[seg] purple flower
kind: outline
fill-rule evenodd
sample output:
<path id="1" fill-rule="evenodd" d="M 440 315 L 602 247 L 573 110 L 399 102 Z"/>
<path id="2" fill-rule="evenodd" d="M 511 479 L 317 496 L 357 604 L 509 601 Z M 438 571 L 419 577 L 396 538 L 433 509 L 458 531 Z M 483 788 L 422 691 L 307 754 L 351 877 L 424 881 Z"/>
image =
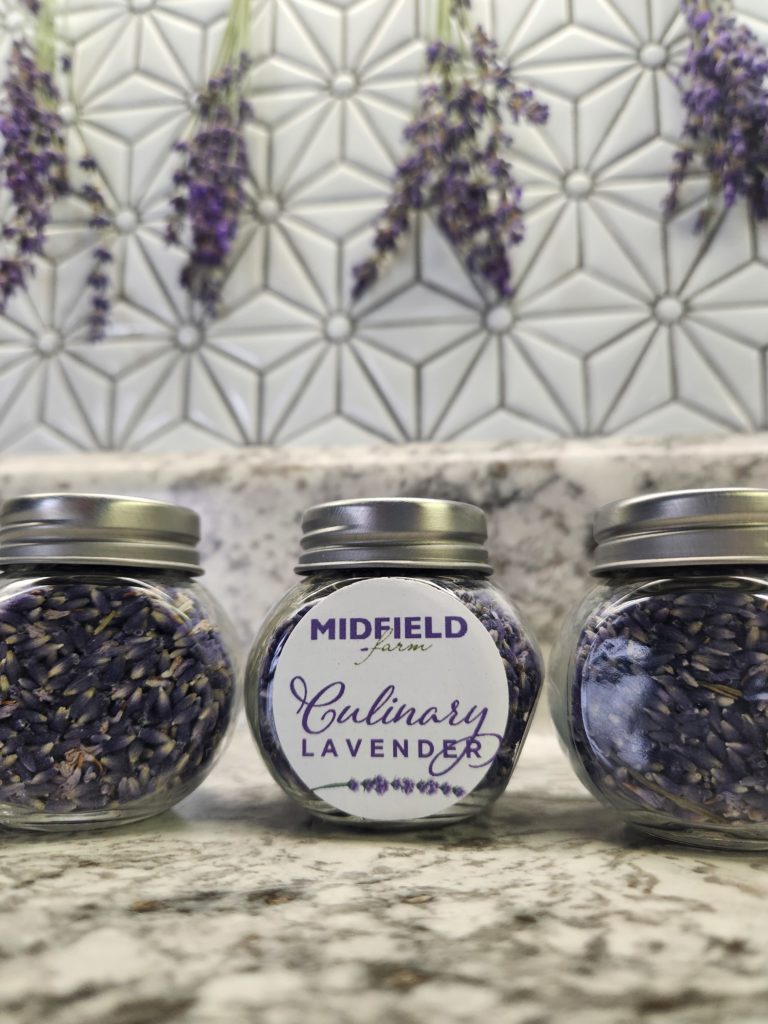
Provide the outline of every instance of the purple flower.
<path id="1" fill-rule="evenodd" d="M 385 795 L 389 789 L 389 784 L 387 780 L 380 775 L 377 775 L 373 781 L 373 785 L 374 791 L 379 795 Z"/>
<path id="2" fill-rule="evenodd" d="M 99 185 L 99 165 L 92 156 L 88 155 L 79 161 L 79 167 L 87 176 L 86 182 L 72 192 L 90 206 L 89 227 L 100 234 L 100 241 L 91 253 L 92 269 L 86 281 L 92 292 L 90 312 L 88 318 L 88 337 L 92 342 L 103 339 L 108 325 L 111 308 L 111 302 L 107 294 L 110 283 L 110 278 L 106 271 L 106 264 L 112 263 L 112 255 L 106 247 L 106 234 L 113 226 L 113 222 Z"/>
<path id="3" fill-rule="evenodd" d="M 4 89 L 5 93 L 0 113 L 0 135 L 3 141 L 3 179 L 11 197 L 11 217 L 3 227 L 4 252 L 0 262 L 0 313 L 4 313 L 9 299 L 19 289 L 25 287 L 34 270 L 33 257 L 43 252 L 53 203 L 69 191 L 64 126 L 58 110 L 60 97 L 51 73 L 40 66 L 37 48 L 23 39 L 12 43 Z"/>
<path id="4" fill-rule="evenodd" d="M 0 131 L 4 144 L 3 178 L 11 196 L 11 215 L 1 232 L 7 247 L 0 262 L 0 312 L 5 312 L 8 301 L 17 290 L 26 286 L 34 270 L 34 258 L 44 252 L 53 204 L 61 197 L 73 194 L 83 199 L 91 209 L 89 225 L 99 230 L 111 225 L 101 193 L 91 180 L 80 188 L 73 187 L 68 164 L 65 128 L 60 112 L 61 94 L 54 78 L 54 32 L 52 4 L 24 0 L 25 6 L 38 18 L 35 43 L 20 38 L 12 44 L 0 118 Z M 102 337 L 108 319 L 110 304 L 106 294 L 108 282 L 100 263 L 106 262 L 94 254 L 94 268 L 87 279 L 94 292 L 88 321 L 89 337 L 94 340 Z M 84 157 L 79 166 L 92 175 L 99 169 L 93 157 Z M 70 61 L 62 61 L 62 70 L 70 70 Z"/>
<path id="5" fill-rule="evenodd" d="M 406 795 L 410 795 L 414 791 L 415 787 L 413 780 L 407 778 L 402 780 L 402 792 Z"/>
<path id="6" fill-rule="evenodd" d="M 755 220 L 768 220 L 768 93 L 764 84 L 768 69 L 768 53 L 748 27 L 737 20 L 724 0 L 681 0 L 680 5 L 691 35 L 689 50 L 679 80 L 686 116 L 681 145 L 674 158 L 674 166 L 670 176 L 670 191 L 665 201 L 666 214 L 671 215 L 679 209 L 681 185 L 695 168 L 700 165 L 709 175 L 710 199 L 697 224 L 697 230 L 705 228 L 716 211 L 718 195 L 727 209 L 741 199 L 745 199 Z"/>
<path id="7" fill-rule="evenodd" d="M 181 284 L 193 298 L 201 303 L 209 316 L 216 316 L 232 247 L 246 204 L 245 185 L 249 172 L 244 130 L 245 123 L 254 115 L 242 92 L 252 60 L 243 52 L 211 79 L 197 100 L 197 126 L 189 143 L 177 143 L 175 148 L 183 160 L 174 177 L 175 192 L 166 228 L 167 244 L 185 247 L 185 226 L 191 238 L 188 247 L 188 260 L 182 271 Z"/>
<path id="8" fill-rule="evenodd" d="M 353 792 L 357 792 L 359 788 L 359 784 L 355 779 L 350 779 L 347 784 L 347 787 Z"/>
<path id="9" fill-rule="evenodd" d="M 392 194 L 375 231 L 374 254 L 354 268 L 353 296 L 358 299 L 375 283 L 386 260 L 395 252 L 418 212 L 433 212 L 440 227 L 473 275 L 487 284 L 500 298 L 513 295 L 510 247 L 520 243 L 524 236 L 522 192 L 507 156 L 513 140 L 507 128 L 524 120 L 540 126 L 548 120 L 548 108 L 537 100 L 531 90 L 516 87 L 510 65 L 500 57 L 497 45 L 478 24 L 470 33 L 468 22 L 469 0 L 441 1 L 441 38 L 427 43 L 426 56 L 429 75 L 421 88 L 417 113 L 404 132 L 409 151 L 397 167 Z M 456 46 L 449 41 L 453 24 L 468 45 Z"/>

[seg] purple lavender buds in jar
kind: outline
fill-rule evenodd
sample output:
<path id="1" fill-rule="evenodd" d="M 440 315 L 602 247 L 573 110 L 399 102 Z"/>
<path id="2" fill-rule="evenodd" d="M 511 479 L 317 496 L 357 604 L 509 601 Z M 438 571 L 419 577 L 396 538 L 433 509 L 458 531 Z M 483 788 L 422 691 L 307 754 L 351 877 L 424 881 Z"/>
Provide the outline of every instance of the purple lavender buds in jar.
<path id="1" fill-rule="evenodd" d="M 476 506 L 437 500 L 376 498 L 332 503 L 308 509 L 303 518 L 303 553 L 296 571 L 306 577 L 271 612 L 253 646 L 246 674 L 246 707 L 251 727 L 270 771 L 287 794 L 312 813 L 337 822 L 395 828 L 445 824 L 475 815 L 495 800 L 508 785 L 543 683 L 541 663 L 535 643 L 515 608 L 489 581 L 485 515 Z"/>
<path id="2" fill-rule="evenodd" d="M 721 489 L 651 495 L 607 506 L 596 515 L 596 575 L 603 577 L 565 627 L 554 659 L 552 709 L 558 730 L 582 781 L 604 803 L 616 810 L 627 822 L 651 834 L 689 844 L 738 849 L 768 849 L 768 490 Z"/>
<path id="3" fill-rule="evenodd" d="M 228 626 L 209 594 L 192 578 L 201 572 L 196 551 L 200 523 L 194 511 L 159 502 L 97 495 L 55 494 L 27 496 L 5 502 L 0 514 L 0 824 L 33 829 L 66 829 L 131 822 L 167 810 L 198 786 L 213 765 L 231 723 L 235 701 L 235 671 L 229 651 Z"/>

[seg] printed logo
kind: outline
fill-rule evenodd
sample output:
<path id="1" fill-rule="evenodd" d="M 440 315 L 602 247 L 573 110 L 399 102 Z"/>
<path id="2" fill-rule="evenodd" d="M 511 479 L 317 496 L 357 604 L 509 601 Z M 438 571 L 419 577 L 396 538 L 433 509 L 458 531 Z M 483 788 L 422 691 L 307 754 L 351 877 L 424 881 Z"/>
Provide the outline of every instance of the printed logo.
<path id="1" fill-rule="evenodd" d="M 482 780 L 497 755 L 507 724 L 509 706 L 506 676 L 502 660 L 488 632 L 456 597 L 427 582 L 392 577 L 359 581 L 321 600 L 296 626 L 283 648 L 273 683 L 273 710 L 277 735 L 286 757 L 305 784 L 329 803 L 350 814 L 371 820 L 417 819 L 438 812 L 473 790 Z"/>

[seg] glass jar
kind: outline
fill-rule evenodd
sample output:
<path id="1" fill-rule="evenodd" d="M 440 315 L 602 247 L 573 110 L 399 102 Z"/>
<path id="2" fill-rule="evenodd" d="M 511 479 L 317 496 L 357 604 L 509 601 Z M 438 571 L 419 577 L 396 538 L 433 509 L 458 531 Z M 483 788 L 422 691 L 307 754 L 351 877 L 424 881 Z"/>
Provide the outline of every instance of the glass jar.
<path id="1" fill-rule="evenodd" d="M 600 579 L 565 626 L 553 661 L 552 709 L 557 728 L 582 781 L 602 801 L 632 825 L 653 835 L 694 845 L 741 849 L 768 848 L 768 490 L 719 489 L 658 494 L 613 504 L 599 511 L 595 520 L 596 558 L 594 572 Z"/>
<path id="2" fill-rule="evenodd" d="M 534 641 L 514 607 L 489 580 L 485 516 L 479 508 L 459 502 L 376 498 L 332 503 L 308 509 L 303 518 L 303 553 L 296 571 L 306 577 L 272 609 L 253 646 L 246 672 L 246 709 L 252 730 L 271 773 L 286 793 L 314 815 L 333 821 L 393 828 L 443 824 L 467 818 L 488 806 L 507 786 L 529 726 L 542 683 L 541 661 Z"/>
<path id="3" fill-rule="evenodd" d="M 197 787 L 211 769 L 234 716 L 235 671 L 230 652 L 230 629 L 212 598 L 194 578 L 201 573 L 198 557 L 199 519 L 191 510 L 155 501 L 99 495 L 47 494 L 11 499 L 0 511 L 0 824 L 42 830 L 99 827 L 138 820 L 167 810 Z"/>

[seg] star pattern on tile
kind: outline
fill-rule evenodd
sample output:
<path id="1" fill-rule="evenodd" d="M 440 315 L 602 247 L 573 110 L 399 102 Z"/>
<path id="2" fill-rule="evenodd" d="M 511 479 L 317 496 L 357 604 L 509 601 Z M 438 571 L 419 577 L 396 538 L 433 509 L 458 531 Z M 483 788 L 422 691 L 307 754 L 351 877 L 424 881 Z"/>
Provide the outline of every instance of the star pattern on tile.
<path id="1" fill-rule="evenodd" d="M 551 106 L 547 130 L 518 127 L 513 161 L 525 188 L 527 239 L 513 254 L 517 292 L 512 302 L 490 303 L 427 215 L 414 228 L 402 253 L 363 302 L 350 301 L 351 267 L 366 255 L 415 100 L 425 38 L 434 24 L 434 0 L 254 0 L 251 94 L 257 120 L 247 127 L 253 207 L 238 236 L 218 321 L 198 322 L 178 281 L 182 258 L 162 241 L 177 138 L 189 131 L 193 96 L 208 74 L 225 24 L 227 0 L 71 0 L 59 28 L 73 67 L 66 112 L 74 154 L 93 152 L 103 172 L 102 188 L 113 215 L 115 305 L 109 336 L 97 345 L 85 340 L 88 211 L 70 200 L 57 211 L 48 251 L 27 293 L 13 300 L 0 323 L 0 450 L 11 452 L 107 449 L 190 450 L 250 444 L 394 442 L 412 439 L 488 441 L 612 433 L 662 435 L 750 430 L 768 426 L 768 233 L 750 224 L 743 209 L 732 210 L 704 239 L 691 230 L 707 184 L 693 179 L 679 214 L 667 224 L 659 212 L 683 115 L 674 78 L 685 52 L 683 24 L 670 0 L 476 0 L 475 10 L 511 58 L 518 77 Z M 768 41 L 768 19 L 761 0 L 738 0 L 739 13 Z M 0 40 L 18 29 L 17 2 L 0 0 Z"/>

